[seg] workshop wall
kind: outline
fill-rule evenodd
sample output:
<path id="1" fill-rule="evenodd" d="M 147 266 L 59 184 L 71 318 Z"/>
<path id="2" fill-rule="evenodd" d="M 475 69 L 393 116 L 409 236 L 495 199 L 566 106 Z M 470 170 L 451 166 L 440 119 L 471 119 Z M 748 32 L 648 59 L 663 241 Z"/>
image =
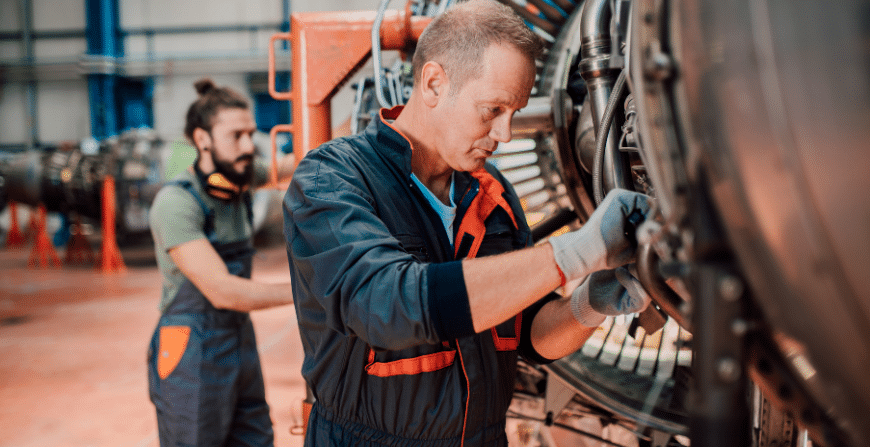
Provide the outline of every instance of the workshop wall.
<path id="1" fill-rule="evenodd" d="M 88 56 L 88 9 L 101 2 L 85 0 L 0 0 L 0 118 L 0 151 L 16 151 L 33 147 L 53 147 L 64 141 L 79 142 L 94 136 L 93 108 L 116 114 L 116 132 L 123 132 L 125 125 L 147 123 L 163 140 L 172 141 L 182 138 L 183 119 L 186 108 L 195 97 L 193 81 L 208 75 L 220 85 L 228 85 L 252 97 L 265 90 L 269 37 L 280 29 L 286 18 L 282 12 L 288 8 L 293 12 L 352 10 L 376 10 L 378 0 L 214 0 L 206 4 L 168 0 L 117 0 L 117 24 L 121 56 L 113 59 Z M 115 88 L 116 98 L 97 95 L 103 103 L 95 103 L 88 76 L 107 72 L 125 86 Z M 334 115 L 349 115 L 349 106 L 340 101 L 334 107 Z M 289 53 L 278 67 L 289 71 Z M 132 82 L 134 89 L 118 92 Z M 403 2 L 396 2 L 395 8 L 403 6 Z M 139 101 L 131 106 L 127 101 Z"/>

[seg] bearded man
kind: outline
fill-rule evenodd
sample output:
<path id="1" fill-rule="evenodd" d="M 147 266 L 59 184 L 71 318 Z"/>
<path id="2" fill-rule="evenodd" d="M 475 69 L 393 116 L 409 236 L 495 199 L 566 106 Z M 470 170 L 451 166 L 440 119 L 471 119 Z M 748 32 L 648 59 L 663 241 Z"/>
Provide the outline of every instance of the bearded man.
<path id="1" fill-rule="evenodd" d="M 252 140 L 256 127 L 247 99 L 229 88 L 219 88 L 208 78 L 194 83 L 200 97 L 188 109 L 185 133 L 197 149 L 197 158 L 192 167 L 163 187 L 154 200 L 149 216 L 158 266 L 162 274 L 161 316 L 151 340 L 148 358 L 149 394 L 156 408 L 160 446 L 215 446 L 220 445 L 273 446 L 273 433 L 253 327 L 248 312 L 293 303 L 289 284 L 268 284 L 250 281 L 253 250 L 251 188 L 266 181 L 267 165 L 255 158 L 255 146 Z M 279 177 L 289 177 L 293 171 L 293 155 L 287 155 L 279 161 Z"/>

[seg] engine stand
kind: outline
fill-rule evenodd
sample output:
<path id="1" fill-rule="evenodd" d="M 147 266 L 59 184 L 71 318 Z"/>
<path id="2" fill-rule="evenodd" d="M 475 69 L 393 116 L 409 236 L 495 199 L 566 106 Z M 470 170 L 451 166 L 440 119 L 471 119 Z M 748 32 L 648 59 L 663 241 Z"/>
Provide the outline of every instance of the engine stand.
<path id="1" fill-rule="evenodd" d="M 46 207 L 41 204 L 37 207 L 36 214 L 32 220 L 34 232 L 34 245 L 28 261 L 28 266 L 32 268 L 38 267 L 43 268 L 53 267 L 57 268 L 61 267 L 61 262 L 46 230 L 46 218 L 47 214 Z"/>

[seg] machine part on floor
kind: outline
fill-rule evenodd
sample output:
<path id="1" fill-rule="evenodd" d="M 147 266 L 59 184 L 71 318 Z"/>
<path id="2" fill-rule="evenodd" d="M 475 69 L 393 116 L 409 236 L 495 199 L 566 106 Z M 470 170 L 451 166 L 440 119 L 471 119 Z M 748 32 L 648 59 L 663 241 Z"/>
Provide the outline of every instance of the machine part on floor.
<path id="1" fill-rule="evenodd" d="M 151 201 L 162 183 L 160 175 L 162 141 L 151 134 L 137 131 L 131 131 L 111 140 L 104 141 L 98 153 L 88 155 L 78 147 L 65 145 L 56 150 L 43 152 L 31 151 L 7 156 L 0 166 L 0 175 L 7 187 L 9 199 L 32 206 L 44 204 L 48 211 L 74 214 L 99 222 L 102 211 L 102 185 L 106 177 L 110 175 L 116 179 L 116 194 L 118 218 L 116 223 L 119 235 L 132 235 L 148 231 L 147 211 Z"/>
<path id="2" fill-rule="evenodd" d="M 4 154 L 0 161 L 0 182 L 9 200 L 33 207 L 43 204 L 48 212 L 57 212 L 80 217 L 102 228 L 104 183 L 109 176 L 113 177 L 115 208 L 114 229 L 120 242 L 138 240 L 149 235 L 148 211 L 154 197 L 166 181 L 167 164 L 172 163 L 170 151 L 174 150 L 149 131 L 131 130 L 117 137 L 103 141 L 94 152 L 68 144 L 54 150 Z M 280 220 L 280 199 L 277 192 L 259 189 L 255 191 L 253 199 L 254 229 L 258 231 Z M 264 156 L 265 148 L 258 146 L 259 153 Z M 195 149 L 183 147 L 183 151 Z"/>

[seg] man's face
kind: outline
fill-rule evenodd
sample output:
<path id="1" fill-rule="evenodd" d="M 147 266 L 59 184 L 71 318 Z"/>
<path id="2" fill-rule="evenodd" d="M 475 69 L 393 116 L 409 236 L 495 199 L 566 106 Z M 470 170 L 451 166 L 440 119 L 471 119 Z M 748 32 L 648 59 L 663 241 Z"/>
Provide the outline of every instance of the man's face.
<path id="1" fill-rule="evenodd" d="M 211 148 L 213 161 L 216 171 L 224 175 L 230 181 L 240 186 L 248 184 L 253 180 L 253 160 L 256 149 L 251 137 L 256 130 L 256 125 L 251 112 L 246 109 L 230 108 L 219 110 L 214 119 L 211 132 L 212 147 Z"/>
<path id="2" fill-rule="evenodd" d="M 434 117 L 440 130 L 440 141 L 435 150 L 450 168 L 461 171 L 474 171 L 483 167 L 486 160 L 497 149 L 497 145 L 511 140 L 511 122 L 513 114 L 527 104 L 535 78 L 535 67 L 532 61 L 512 46 L 493 44 L 485 52 L 481 73 L 466 81 L 459 91 L 450 91 L 445 99 L 436 106 Z"/>

